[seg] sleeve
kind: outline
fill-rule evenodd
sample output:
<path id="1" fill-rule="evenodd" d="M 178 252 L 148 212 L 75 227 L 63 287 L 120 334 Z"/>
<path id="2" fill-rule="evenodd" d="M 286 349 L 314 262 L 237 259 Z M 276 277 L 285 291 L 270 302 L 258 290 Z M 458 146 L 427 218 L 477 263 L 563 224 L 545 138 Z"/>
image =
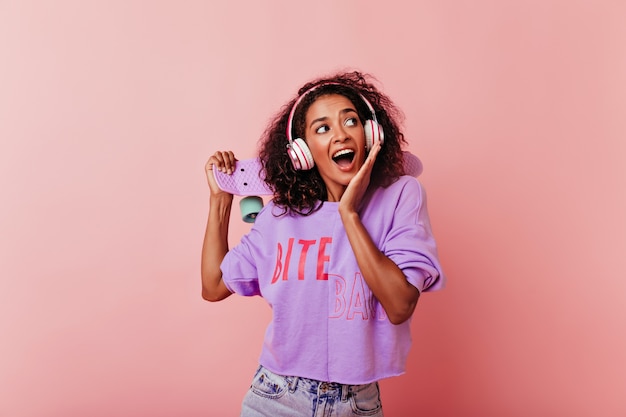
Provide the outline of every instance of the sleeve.
<path id="1" fill-rule="evenodd" d="M 389 258 L 393 260 L 404 273 L 408 281 L 420 291 L 433 291 L 442 289 L 445 283 L 445 278 L 439 261 L 436 243 L 431 228 L 426 202 L 426 192 L 416 178 L 409 178 L 401 189 L 397 198 L 391 225 L 383 244 L 382 250 Z"/>
<path id="2" fill-rule="evenodd" d="M 259 243 L 262 234 L 256 222 L 250 232 L 242 237 L 241 242 L 229 250 L 222 262 L 221 266 L 223 282 L 231 292 L 244 296 L 250 296 L 261 295 L 258 276 L 258 269 L 256 260 L 259 259 L 258 253 Z"/>

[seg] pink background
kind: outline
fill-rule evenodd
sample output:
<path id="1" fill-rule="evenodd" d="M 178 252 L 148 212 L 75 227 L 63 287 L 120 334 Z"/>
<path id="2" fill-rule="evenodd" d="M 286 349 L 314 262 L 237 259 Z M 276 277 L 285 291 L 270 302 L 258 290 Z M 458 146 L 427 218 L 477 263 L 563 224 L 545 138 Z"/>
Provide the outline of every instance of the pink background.
<path id="1" fill-rule="evenodd" d="M 0 417 L 145 416 L 234 416 L 255 369 L 269 310 L 260 299 L 233 297 L 217 305 L 200 300 L 199 257 L 209 198 L 202 165 L 215 149 L 232 148 L 241 159 L 255 156 L 257 140 L 269 117 L 309 78 L 340 68 L 357 68 L 377 75 L 384 89 L 405 111 L 410 149 L 423 159 L 431 216 L 449 280 L 447 290 L 422 297 L 413 322 L 414 342 L 407 375 L 382 382 L 383 398 L 388 416 L 626 416 L 626 296 L 626 24 L 626 3 L 617 0 L 333 1 L 166 1 L 0 0 Z M 234 220 L 233 243 L 250 227 Z"/>

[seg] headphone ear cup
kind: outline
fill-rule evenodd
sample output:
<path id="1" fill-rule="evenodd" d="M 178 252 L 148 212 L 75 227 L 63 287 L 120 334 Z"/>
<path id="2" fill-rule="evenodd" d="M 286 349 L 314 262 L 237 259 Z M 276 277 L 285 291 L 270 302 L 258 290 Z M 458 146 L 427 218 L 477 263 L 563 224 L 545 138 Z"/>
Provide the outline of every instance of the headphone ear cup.
<path id="1" fill-rule="evenodd" d="M 380 142 L 382 146 L 384 142 L 384 132 L 381 126 L 375 121 L 370 119 L 365 121 L 364 128 L 365 137 L 366 143 L 366 150 L 370 150 L 375 142 Z"/>
<path id="2" fill-rule="evenodd" d="M 290 157 L 294 167 L 297 170 L 309 170 L 314 167 L 314 161 L 310 150 L 303 139 L 297 137 L 288 147 L 288 153 Z"/>

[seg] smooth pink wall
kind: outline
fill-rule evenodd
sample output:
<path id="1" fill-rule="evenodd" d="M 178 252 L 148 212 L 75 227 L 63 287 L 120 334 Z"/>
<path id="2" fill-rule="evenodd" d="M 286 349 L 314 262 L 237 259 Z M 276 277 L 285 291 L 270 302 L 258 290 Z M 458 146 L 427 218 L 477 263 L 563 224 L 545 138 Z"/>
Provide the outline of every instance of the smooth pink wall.
<path id="1" fill-rule="evenodd" d="M 410 149 L 422 157 L 432 219 L 449 279 L 447 290 L 422 297 L 413 324 L 415 344 L 406 375 L 382 382 L 383 398 L 388 416 L 626 416 L 625 250 L 626 246 L 626 48 L 626 3 L 615 1 L 320 1 L 316 2 L 110 1 L 0 1 L 0 417 L 137 416 L 235 416 L 255 367 L 269 310 L 260 299 L 233 298 L 216 305 L 200 299 L 199 258 L 208 200 L 202 165 L 214 149 L 233 148 L 241 158 L 252 157 L 265 122 L 308 78 L 340 68 L 356 68 L 376 74 L 385 90 L 405 111 Z M 249 226 L 234 220 L 233 244 Z"/>

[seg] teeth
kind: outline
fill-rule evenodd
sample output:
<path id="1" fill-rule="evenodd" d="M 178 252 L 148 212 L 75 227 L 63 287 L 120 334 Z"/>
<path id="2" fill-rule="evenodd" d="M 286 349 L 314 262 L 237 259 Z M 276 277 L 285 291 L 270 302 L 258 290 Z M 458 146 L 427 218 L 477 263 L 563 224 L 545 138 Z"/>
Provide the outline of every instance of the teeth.
<path id="1" fill-rule="evenodd" d="M 354 153 L 354 151 L 349 149 L 345 149 L 337 152 L 333 155 L 333 158 L 335 158 L 339 157 L 343 155 Z"/>

